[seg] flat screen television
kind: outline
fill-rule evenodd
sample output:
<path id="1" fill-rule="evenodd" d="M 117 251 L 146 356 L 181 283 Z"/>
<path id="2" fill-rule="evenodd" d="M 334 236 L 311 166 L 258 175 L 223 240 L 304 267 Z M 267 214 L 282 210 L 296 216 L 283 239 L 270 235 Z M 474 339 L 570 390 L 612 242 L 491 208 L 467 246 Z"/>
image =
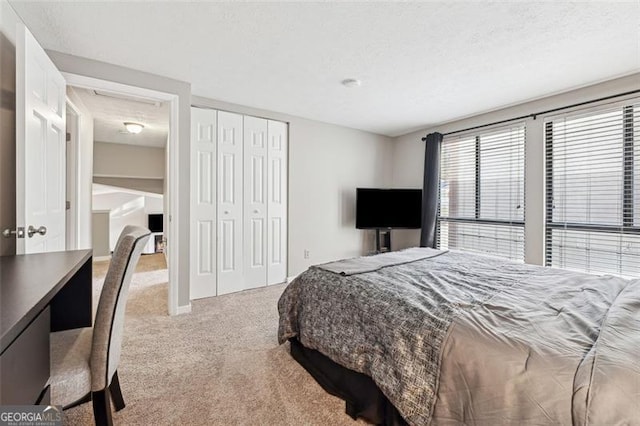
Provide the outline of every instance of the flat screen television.
<path id="1" fill-rule="evenodd" d="M 163 232 L 163 214 L 149 214 L 148 217 L 148 227 L 151 232 Z"/>
<path id="2" fill-rule="evenodd" d="M 356 199 L 356 229 L 387 229 L 391 228 L 412 229 L 417 229 L 421 227 L 422 190 L 418 189 L 391 189 L 369 188 L 357 188 Z"/>

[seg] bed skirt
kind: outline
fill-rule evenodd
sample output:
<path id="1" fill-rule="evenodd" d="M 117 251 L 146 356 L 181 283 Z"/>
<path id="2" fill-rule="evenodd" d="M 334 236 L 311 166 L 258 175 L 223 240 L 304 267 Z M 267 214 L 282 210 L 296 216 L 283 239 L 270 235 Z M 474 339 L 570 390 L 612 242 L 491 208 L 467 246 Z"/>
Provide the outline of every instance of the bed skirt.
<path id="1" fill-rule="evenodd" d="M 376 425 L 393 426 L 403 426 L 407 424 L 397 410 L 376 385 L 371 378 L 364 374 L 359 373 L 341 366 L 319 352 L 305 347 L 295 338 L 289 339 L 291 355 L 320 385 L 325 391 L 344 400 L 346 404 L 346 413 L 354 419 L 360 418 Z"/>

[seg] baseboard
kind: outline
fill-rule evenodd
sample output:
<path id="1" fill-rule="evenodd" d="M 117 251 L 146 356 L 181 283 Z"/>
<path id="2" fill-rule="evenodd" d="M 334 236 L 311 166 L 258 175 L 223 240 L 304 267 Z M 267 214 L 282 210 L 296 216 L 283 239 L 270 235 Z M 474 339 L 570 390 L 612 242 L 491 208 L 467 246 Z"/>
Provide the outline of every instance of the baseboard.
<path id="1" fill-rule="evenodd" d="M 292 276 L 288 277 L 287 278 L 286 282 L 287 284 L 292 282 L 296 277 L 297 279 L 297 274 L 296 276 Z"/>
<path id="2" fill-rule="evenodd" d="M 177 307 L 176 314 L 178 315 L 191 313 L 192 309 L 192 306 L 190 302 L 189 304 Z"/>
<path id="3" fill-rule="evenodd" d="M 101 256 L 93 257 L 93 261 L 106 261 L 111 260 L 111 256 L 110 255 L 108 256 Z"/>

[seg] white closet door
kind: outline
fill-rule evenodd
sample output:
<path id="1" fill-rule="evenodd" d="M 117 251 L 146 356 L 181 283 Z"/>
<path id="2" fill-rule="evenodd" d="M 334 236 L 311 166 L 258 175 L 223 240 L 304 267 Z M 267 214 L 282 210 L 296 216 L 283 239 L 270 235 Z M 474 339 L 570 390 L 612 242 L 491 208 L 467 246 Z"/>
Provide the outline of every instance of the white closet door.
<path id="1" fill-rule="evenodd" d="M 244 286 L 242 253 L 243 255 L 243 170 L 243 115 L 219 111 L 218 116 L 218 232 L 217 293 L 219 295 L 242 290 Z"/>
<path id="2" fill-rule="evenodd" d="M 286 123 L 268 120 L 268 189 L 267 193 L 268 199 L 267 209 L 268 213 L 268 257 L 267 280 L 268 285 L 286 282 L 287 275 L 287 171 L 288 131 Z"/>
<path id="3" fill-rule="evenodd" d="M 192 107 L 191 112 L 192 127 L 191 132 L 191 183 L 191 218 L 191 272 L 190 283 L 192 300 L 216 295 L 216 119 L 217 111 Z"/>
<path id="4" fill-rule="evenodd" d="M 245 116 L 244 121 L 244 251 L 244 289 L 266 286 L 267 280 L 267 142 L 267 119 Z"/>

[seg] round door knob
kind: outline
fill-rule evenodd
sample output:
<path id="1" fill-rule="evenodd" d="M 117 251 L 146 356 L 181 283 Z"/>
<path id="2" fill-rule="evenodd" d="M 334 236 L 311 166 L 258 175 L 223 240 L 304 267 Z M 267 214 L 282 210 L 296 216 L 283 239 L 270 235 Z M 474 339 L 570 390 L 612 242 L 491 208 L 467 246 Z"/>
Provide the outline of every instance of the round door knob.
<path id="1" fill-rule="evenodd" d="M 224 211 L 224 214 L 229 214 L 229 211 Z"/>
<path id="2" fill-rule="evenodd" d="M 47 233 L 47 228 L 44 226 L 40 226 L 37 230 L 34 226 L 30 225 L 28 228 L 27 233 L 29 238 L 31 238 L 36 234 L 43 235 L 43 236 Z"/>
<path id="3" fill-rule="evenodd" d="M 254 211 L 255 214 L 258 214 L 259 212 L 258 208 L 257 210 L 256 208 Z"/>

